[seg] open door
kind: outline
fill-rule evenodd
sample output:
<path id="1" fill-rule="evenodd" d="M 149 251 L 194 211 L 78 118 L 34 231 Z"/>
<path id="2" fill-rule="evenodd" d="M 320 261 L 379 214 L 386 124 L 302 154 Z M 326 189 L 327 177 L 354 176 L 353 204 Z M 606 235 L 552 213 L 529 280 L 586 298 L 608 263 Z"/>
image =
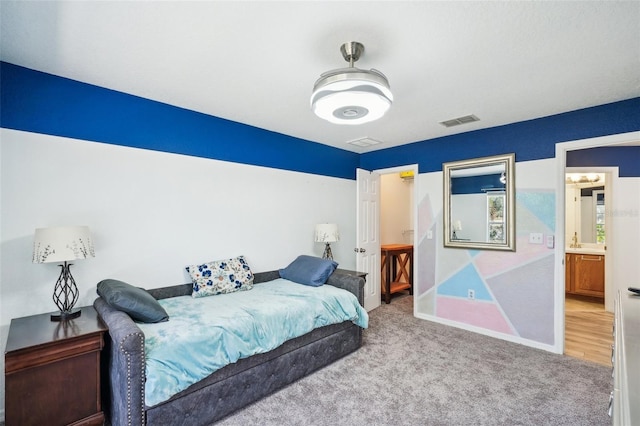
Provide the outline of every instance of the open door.
<path id="1" fill-rule="evenodd" d="M 364 298 L 364 307 L 368 312 L 379 306 L 381 301 L 381 286 L 380 282 L 381 276 L 380 255 L 380 177 L 378 173 L 357 169 L 357 195 L 356 252 L 356 267 L 358 271 L 367 273 Z"/>

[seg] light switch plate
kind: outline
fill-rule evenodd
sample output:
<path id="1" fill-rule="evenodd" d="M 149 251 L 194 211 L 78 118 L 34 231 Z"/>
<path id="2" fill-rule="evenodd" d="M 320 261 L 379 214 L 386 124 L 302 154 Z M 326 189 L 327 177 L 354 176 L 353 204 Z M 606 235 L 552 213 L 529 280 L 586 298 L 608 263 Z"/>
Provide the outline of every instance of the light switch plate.
<path id="1" fill-rule="evenodd" d="M 554 236 L 552 235 L 547 235 L 546 240 L 546 244 L 547 248 L 553 249 L 554 247 Z"/>

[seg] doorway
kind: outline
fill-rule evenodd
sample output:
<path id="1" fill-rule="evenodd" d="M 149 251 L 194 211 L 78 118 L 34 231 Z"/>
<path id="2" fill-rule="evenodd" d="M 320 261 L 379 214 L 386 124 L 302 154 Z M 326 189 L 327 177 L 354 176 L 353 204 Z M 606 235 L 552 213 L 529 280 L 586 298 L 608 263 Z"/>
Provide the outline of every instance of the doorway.
<path id="1" fill-rule="evenodd" d="M 613 340 L 610 330 L 613 322 L 613 313 L 606 309 L 606 301 L 609 296 L 606 290 L 610 285 L 610 274 L 606 274 L 613 264 L 612 253 L 606 250 L 608 244 L 614 244 L 612 230 L 614 223 L 607 223 L 607 213 L 611 208 L 611 185 L 618 176 L 617 168 L 592 168 L 572 167 L 565 169 L 565 309 L 565 329 L 564 354 L 573 357 L 609 366 L 611 362 L 608 352 Z"/>
<path id="2" fill-rule="evenodd" d="M 400 223 L 395 232 L 399 229 L 400 235 L 395 237 L 414 246 L 413 257 L 418 259 L 417 235 L 416 231 L 418 220 L 416 197 L 418 189 L 417 179 L 418 173 L 418 164 L 409 165 L 377 170 L 370 172 L 358 169 L 357 178 L 357 191 L 356 200 L 357 204 L 356 243 L 356 266 L 359 270 L 366 271 L 373 279 L 367 279 L 367 285 L 365 289 L 365 302 L 370 301 L 364 307 L 369 311 L 379 306 L 381 301 L 381 235 L 381 223 L 380 218 L 382 206 L 381 185 L 382 176 L 395 175 L 400 179 L 405 188 L 410 188 L 407 196 L 403 197 L 404 201 L 395 201 L 397 205 L 391 207 L 403 209 L 408 215 L 409 219 Z M 418 263 L 413 261 L 411 267 L 414 277 L 418 276 Z M 370 195 L 374 198 L 374 202 L 363 203 L 363 199 Z M 369 249 L 362 250 L 363 245 L 369 243 Z M 394 200 L 387 200 L 385 204 L 392 204 Z M 375 247 L 372 246 L 371 242 L 375 242 Z M 375 185 L 370 182 L 377 182 Z M 411 175 L 412 179 L 407 175 Z"/>
<path id="3" fill-rule="evenodd" d="M 611 210 L 612 202 L 611 187 L 618 174 L 616 168 L 581 168 L 573 167 L 565 169 L 565 272 L 565 289 L 567 294 L 592 297 L 601 299 L 604 305 L 608 295 L 606 291 L 607 277 L 606 271 L 611 268 L 611 253 L 607 253 L 607 243 L 612 243 L 614 222 L 608 223 L 606 212 Z"/>
<path id="4" fill-rule="evenodd" d="M 617 146 L 640 146 L 640 131 L 561 143 L 556 144 L 556 163 L 558 167 L 556 189 L 556 242 L 557 246 L 554 277 L 555 287 L 554 307 L 555 341 L 554 348 L 559 353 L 564 353 L 565 345 L 565 291 L 566 287 L 565 252 L 564 247 L 570 245 L 570 241 L 566 241 L 565 234 L 565 218 L 566 200 L 565 175 L 567 171 L 566 162 L 567 152 L 577 150 L 600 147 Z M 607 229 L 609 236 L 607 243 L 607 255 L 605 261 L 605 307 L 607 311 L 613 311 L 613 300 L 618 288 L 622 288 L 622 284 L 616 282 L 615 278 L 620 272 L 613 273 L 614 266 L 619 265 L 618 260 L 614 265 L 612 261 L 618 252 L 617 246 L 621 244 L 620 239 L 614 240 L 613 223 L 610 223 Z M 616 185 L 618 169 L 613 163 L 610 167 L 588 167 L 589 170 L 607 172 L 612 174 L 607 190 L 610 195 L 609 200 L 614 205 L 612 200 L 616 193 Z"/>
<path id="5" fill-rule="evenodd" d="M 389 303 L 398 297 L 413 294 L 411 281 L 415 278 L 412 269 L 415 262 L 414 247 L 414 174 L 411 169 L 398 172 L 381 174 L 380 231 L 381 255 L 381 290 L 384 303 Z"/>

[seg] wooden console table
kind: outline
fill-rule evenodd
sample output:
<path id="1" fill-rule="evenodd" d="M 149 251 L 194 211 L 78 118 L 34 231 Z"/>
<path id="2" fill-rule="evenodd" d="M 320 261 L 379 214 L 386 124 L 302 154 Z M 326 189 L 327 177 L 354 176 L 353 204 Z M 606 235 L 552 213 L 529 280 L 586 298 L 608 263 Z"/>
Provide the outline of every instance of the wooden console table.
<path id="1" fill-rule="evenodd" d="M 402 244 L 381 245 L 382 289 L 385 303 L 389 304 L 391 299 L 391 294 L 408 289 L 410 294 L 413 294 L 413 246 Z"/>

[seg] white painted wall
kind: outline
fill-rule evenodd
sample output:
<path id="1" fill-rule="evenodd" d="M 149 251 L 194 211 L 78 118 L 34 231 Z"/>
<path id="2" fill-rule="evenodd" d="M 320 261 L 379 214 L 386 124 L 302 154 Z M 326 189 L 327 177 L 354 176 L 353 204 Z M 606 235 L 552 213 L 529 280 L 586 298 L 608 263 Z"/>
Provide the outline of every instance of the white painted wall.
<path id="1" fill-rule="evenodd" d="M 613 311 L 613 301 L 618 291 L 626 292 L 628 286 L 640 287 L 640 178 L 634 177 L 632 178 L 620 178 L 614 179 L 611 194 L 611 210 L 607 212 L 606 220 L 607 230 L 607 256 L 610 260 L 607 264 L 607 284 L 605 300 L 607 310 Z"/>
<path id="2" fill-rule="evenodd" d="M 413 184 L 413 179 L 404 180 L 400 178 L 399 173 L 389 173 L 385 174 L 381 174 L 381 198 L 380 231 L 381 244 L 409 244 L 413 243 Z"/>
<path id="3" fill-rule="evenodd" d="M 56 264 L 31 264 L 34 228 L 61 225 L 88 225 L 92 231 L 96 258 L 74 262 L 72 272 L 81 292 L 78 306 L 90 305 L 96 297 L 96 283 L 105 278 L 120 279 L 145 288 L 153 288 L 190 282 L 184 268 L 189 264 L 245 255 L 254 272 L 283 268 L 299 254 L 322 255 L 323 245 L 313 243 L 314 224 L 325 222 L 338 223 L 342 241 L 332 244 L 333 255 L 343 269 L 355 269 L 355 256 L 352 250 L 355 239 L 355 181 L 158 152 L 4 129 L 0 129 L 0 203 L 2 210 L 0 229 L 0 346 L 4 353 L 10 320 L 14 318 L 55 311 L 51 293 L 60 270 Z M 4 414 L 4 374 L 0 380 L 0 414 Z M 4 371 L 4 356 L 0 364 Z"/>
<path id="4" fill-rule="evenodd" d="M 459 249 L 444 248 L 442 244 L 443 235 L 442 224 L 443 196 L 442 198 L 443 176 L 441 171 L 419 175 L 419 223 L 418 238 L 420 249 L 418 261 L 430 266 L 422 269 L 422 273 L 418 275 L 416 294 L 417 302 L 414 314 L 418 317 L 435 321 L 530 346 L 553 351 L 554 345 L 516 335 L 508 335 L 485 327 L 483 321 L 458 322 L 435 316 L 435 306 L 439 303 L 438 298 L 434 295 L 436 286 L 449 276 L 452 271 L 456 271 L 466 265 L 473 256 L 465 250 Z M 554 175 L 555 159 L 549 159 L 522 162 L 516 162 L 515 175 L 516 192 L 521 194 L 553 191 L 555 184 Z M 514 264 L 512 269 L 525 268 L 531 260 L 527 255 L 529 245 L 527 235 L 531 223 L 536 223 L 516 211 L 517 235 L 518 239 L 516 253 L 503 253 L 495 251 L 484 251 L 483 255 L 488 259 L 495 258 L 494 262 L 501 262 L 507 259 Z M 526 309 L 531 302 L 527 292 L 546 291 L 543 297 L 553 301 L 553 285 L 537 286 L 537 282 L 550 283 L 554 280 L 554 269 L 552 266 L 545 270 L 537 269 L 535 285 L 527 284 L 521 293 L 515 293 L 504 301 L 512 309 Z M 540 328 L 540 332 L 531 332 L 527 330 L 527 335 L 549 335 L 554 329 L 549 329 L 554 313 L 554 303 L 550 302 L 544 309 L 534 312 L 527 326 L 533 325 Z M 553 224 L 554 210 L 542 219 L 550 219 Z M 515 324 L 516 330 L 525 329 L 524 324 Z M 429 241 L 429 230 L 432 230 L 435 241 Z M 533 229 L 538 233 L 544 230 Z"/>
<path id="5" fill-rule="evenodd" d="M 456 231 L 457 238 L 472 241 L 487 241 L 487 231 L 488 227 L 487 220 L 487 196 L 484 192 L 480 194 L 458 194 L 451 196 L 450 203 L 452 215 L 451 214 L 452 228 L 455 223 L 459 222 L 462 229 Z"/>
<path id="6" fill-rule="evenodd" d="M 581 215 L 578 207 L 578 203 L 580 199 L 580 188 L 575 185 L 567 184 L 565 187 L 565 239 L 566 245 L 572 244 L 573 238 L 580 228 L 581 226 Z"/>

